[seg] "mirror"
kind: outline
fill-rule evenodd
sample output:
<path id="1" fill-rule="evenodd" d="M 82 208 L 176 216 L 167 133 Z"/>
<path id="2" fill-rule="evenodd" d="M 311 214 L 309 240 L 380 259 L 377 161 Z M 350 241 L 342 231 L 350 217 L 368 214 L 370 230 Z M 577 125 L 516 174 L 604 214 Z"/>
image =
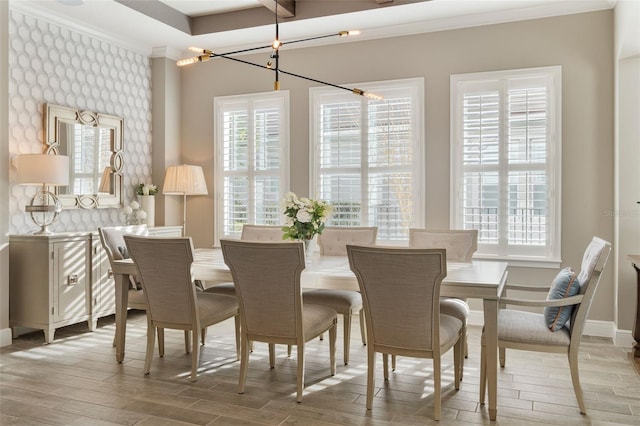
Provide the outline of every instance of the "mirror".
<path id="1" fill-rule="evenodd" d="M 44 118 L 46 153 L 53 155 L 67 155 L 70 159 L 70 167 L 69 186 L 57 188 L 57 194 L 64 208 L 81 208 L 85 209 L 119 207 L 123 207 L 123 119 L 119 117 L 56 105 L 46 104 Z"/>

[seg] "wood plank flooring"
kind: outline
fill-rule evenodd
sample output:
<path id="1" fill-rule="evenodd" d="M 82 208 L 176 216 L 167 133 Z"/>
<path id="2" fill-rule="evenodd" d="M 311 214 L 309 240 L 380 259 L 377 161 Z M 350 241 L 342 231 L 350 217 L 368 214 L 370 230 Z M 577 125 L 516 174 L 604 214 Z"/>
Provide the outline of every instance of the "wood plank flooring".
<path id="1" fill-rule="evenodd" d="M 246 392 L 243 396 L 236 393 L 240 362 L 236 361 L 233 321 L 209 327 L 206 345 L 202 347 L 198 382 L 188 381 L 191 357 L 184 353 L 183 332 L 166 330 L 166 356 L 162 358 L 155 356 L 149 377 L 142 374 L 145 351 L 146 320 L 143 312 L 129 312 L 126 361 L 117 365 L 112 344 L 114 329 L 113 317 L 103 318 L 95 332 L 88 332 L 86 323 L 58 329 L 53 344 L 45 345 L 42 331 L 26 334 L 14 340 L 11 346 L 0 348 L 0 425 L 155 425 L 419 425 L 490 424 L 487 408 L 478 403 L 480 328 L 470 327 L 469 354 L 460 391 L 453 390 L 452 351 L 443 357 L 442 421 L 433 421 L 433 382 L 431 361 L 399 357 L 397 370 L 391 374 L 388 383 L 382 380 L 382 362 L 378 356 L 374 410 L 366 411 L 366 348 L 360 342 L 358 319 L 353 321 L 350 365 L 342 365 L 342 325 L 338 329 L 338 372 L 333 378 L 329 373 L 327 341 L 314 340 L 307 345 L 306 355 L 305 394 L 302 404 L 295 403 L 296 357 L 287 358 L 285 347 L 277 347 L 276 369 L 269 370 L 267 344 L 256 344 L 250 361 Z M 627 349 L 614 347 L 609 340 L 586 337 L 581 347 L 579 369 L 589 415 L 580 415 L 573 391 L 566 356 L 507 350 L 507 366 L 499 371 L 498 420 L 494 424 L 508 425 L 557 424 L 584 425 L 640 424 L 640 379 Z"/>

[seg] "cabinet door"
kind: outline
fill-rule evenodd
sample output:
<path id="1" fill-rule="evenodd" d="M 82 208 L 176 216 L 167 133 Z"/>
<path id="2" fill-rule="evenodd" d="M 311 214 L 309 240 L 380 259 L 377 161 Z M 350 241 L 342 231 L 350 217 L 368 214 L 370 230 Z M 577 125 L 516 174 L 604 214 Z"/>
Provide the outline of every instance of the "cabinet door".
<path id="1" fill-rule="evenodd" d="M 90 269 L 89 258 L 89 239 L 81 241 L 53 242 L 53 281 L 54 310 L 53 315 L 54 321 L 62 321 L 87 316 L 90 311 L 89 273 Z"/>
<path id="2" fill-rule="evenodd" d="M 96 318 L 101 317 L 115 313 L 115 284 L 108 258 L 99 240 L 94 240 L 93 256 L 92 260 L 93 264 L 93 272 L 94 276 L 93 281 L 93 308 L 92 312 Z"/>

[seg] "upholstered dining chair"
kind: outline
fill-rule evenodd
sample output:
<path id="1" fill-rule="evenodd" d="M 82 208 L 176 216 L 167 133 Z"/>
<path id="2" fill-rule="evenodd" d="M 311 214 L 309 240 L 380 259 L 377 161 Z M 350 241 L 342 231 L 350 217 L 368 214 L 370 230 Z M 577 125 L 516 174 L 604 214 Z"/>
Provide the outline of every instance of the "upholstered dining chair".
<path id="1" fill-rule="evenodd" d="M 360 293 L 356 291 L 346 290 L 320 289 L 303 290 L 303 298 L 306 303 L 313 303 L 328 306 L 332 308 L 343 317 L 344 329 L 343 333 L 344 345 L 344 364 L 348 366 L 350 345 L 352 314 L 359 313 L 360 326 L 363 345 L 366 345 L 366 339 L 365 316 L 363 310 L 362 298 Z M 320 256 L 347 256 L 346 248 L 347 244 L 360 245 L 375 245 L 378 227 L 325 227 L 322 234 L 317 236 Z"/>
<path id="2" fill-rule="evenodd" d="M 281 226 L 263 225 L 253 225 L 245 224 L 243 226 L 240 239 L 246 241 L 281 242 L 283 233 Z M 235 288 L 233 282 L 226 282 L 224 283 L 219 283 L 204 289 L 205 292 L 235 296 Z"/>
<path id="3" fill-rule="evenodd" d="M 555 298 L 549 287 L 507 285 L 500 300 L 500 307 L 511 305 L 525 307 L 544 308 L 548 312 L 540 313 L 514 309 L 500 309 L 498 313 L 498 341 L 500 365 L 505 367 L 505 348 L 540 352 L 567 353 L 574 392 L 582 415 L 587 413 L 579 378 L 578 358 L 579 348 L 585 323 L 604 268 L 611 250 L 611 243 L 594 236 L 583 254 L 580 272 L 576 275 L 571 271 L 572 276 L 568 286 L 575 282 L 577 295 Z M 548 292 L 547 300 L 516 299 L 507 297 L 506 290 L 518 290 L 528 292 Z M 556 331 L 551 331 L 545 318 L 549 313 L 556 314 L 567 308 L 568 325 L 557 327 Z M 484 404 L 486 385 L 486 366 L 485 341 L 483 332 L 481 356 L 480 391 L 480 402 Z M 549 308 L 557 308 L 554 312 Z M 556 284 L 561 281 L 554 280 Z M 556 325 L 555 320 L 552 325 Z"/>
<path id="4" fill-rule="evenodd" d="M 112 269 L 114 260 L 121 260 L 129 257 L 123 237 L 126 234 L 131 235 L 148 236 L 148 230 L 146 225 L 131 225 L 127 226 L 99 227 L 98 231 L 102 247 L 107 255 L 111 267 Z M 130 277 L 131 283 L 128 293 L 128 308 L 147 311 L 147 303 L 142 290 L 137 288 L 136 277 Z M 162 328 L 157 328 L 158 340 L 158 350 L 160 356 L 164 356 L 164 334 Z M 185 332 L 185 350 L 188 354 L 190 350 L 190 337 L 188 332 Z"/>
<path id="5" fill-rule="evenodd" d="M 363 296 L 367 330 L 368 350 L 367 409 L 372 409 L 375 380 L 375 353 L 383 353 L 384 379 L 388 381 L 388 354 L 433 359 L 434 381 L 434 418 L 439 421 L 441 413 L 441 356 L 453 346 L 454 350 L 454 388 L 459 390 L 462 349 L 461 343 L 462 321 L 451 316 L 441 314 L 439 299 L 441 283 L 447 273 L 445 249 L 426 249 L 352 246 L 347 246 L 350 267 L 356 276 Z"/>
<path id="6" fill-rule="evenodd" d="M 249 361 L 249 341 L 265 342 L 269 344 L 269 360 L 271 369 L 275 367 L 275 344 L 297 345 L 297 402 L 302 402 L 304 385 L 304 363 L 305 343 L 325 332 L 329 331 L 330 367 L 331 375 L 335 375 L 336 368 L 335 353 L 337 313 L 329 307 L 303 302 L 300 284 L 300 275 L 305 266 L 303 243 L 272 243 L 231 240 L 221 240 L 224 259 L 232 274 L 240 307 L 241 327 L 241 362 L 239 382 L 239 393 L 244 393 Z"/>
<path id="7" fill-rule="evenodd" d="M 447 262 L 462 263 L 468 263 L 472 261 L 472 257 L 477 249 L 478 230 L 435 230 L 410 228 L 409 233 L 409 246 L 417 248 L 444 248 L 446 251 Z M 468 357 L 467 328 L 468 317 L 470 312 L 469 306 L 465 300 L 456 298 L 441 297 L 440 304 L 441 313 L 459 318 L 463 323 L 463 335 L 462 335 L 465 358 Z M 464 357 L 461 363 L 461 372 L 460 377 L 463 378 L 464 368 Z M 392 368 L 395 369 L 396 365 L 396 359 L 392 356 Z"/>
<path id="8" fill-rule="evenodd" d="M 149 374 L 152 359 L 156 327 L 179 329 L 193 333 L 194 347 L 207 327 L 233 317 L 236 321 L 236 333 L 239 328 L 239 310 L 236 298 L 223 295 L 205 293 L 197 290 L 192 277 L 191 267 L 193 262 L 193 245 L 190 237 L 166 238 L 154 238 L 126 235 L 124 239 L 130 255 L 138 269 L 148 307 L 147 312 L 149 327 L 147 333 L 147 345 L 144 369 L 144 375 Z M 192 364 L 190 380 L 196 382 L 200 350 L 195 346 L 192 351 Z M 238 336 L 236 334 L 236 352 L 238 348 Z"/>

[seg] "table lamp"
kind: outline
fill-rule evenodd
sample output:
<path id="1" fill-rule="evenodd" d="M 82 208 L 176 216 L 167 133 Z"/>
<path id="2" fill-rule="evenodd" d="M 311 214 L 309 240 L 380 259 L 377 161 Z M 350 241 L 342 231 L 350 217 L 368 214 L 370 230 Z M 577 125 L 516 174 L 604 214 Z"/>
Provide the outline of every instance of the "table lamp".
<path id="1" fill-rule="evenodd" d="M 23 154 L 17 156 L 18 183 L 25 185 L 41 185 L 42 189 L 36 192 L 29 205 L 25 206 L 25 211 L 29 213 L 35 224 L 40 226 L 40 230 L 33 233 L 36 235 L 49 235 L 53 233 L 47 229 L 57 218 L 62 209 L 61 203 L 57 196 L 48 190 L 48 186 L 65 186 L 69 184 L 69 157 L 61 155 L 35 154 Z"/>
<path id="2" fill-rule="evenodd" d="M 168 195 L 183 195 L 183 221 L 182 236 L 186 236 L 186 195 L 205 195 L 208 193 L 202 168 L 200 166 L 186 165 L 179 165 L 177 166 L 169 166 L 166 171 L 163 187 L 163 194 Z"/>

